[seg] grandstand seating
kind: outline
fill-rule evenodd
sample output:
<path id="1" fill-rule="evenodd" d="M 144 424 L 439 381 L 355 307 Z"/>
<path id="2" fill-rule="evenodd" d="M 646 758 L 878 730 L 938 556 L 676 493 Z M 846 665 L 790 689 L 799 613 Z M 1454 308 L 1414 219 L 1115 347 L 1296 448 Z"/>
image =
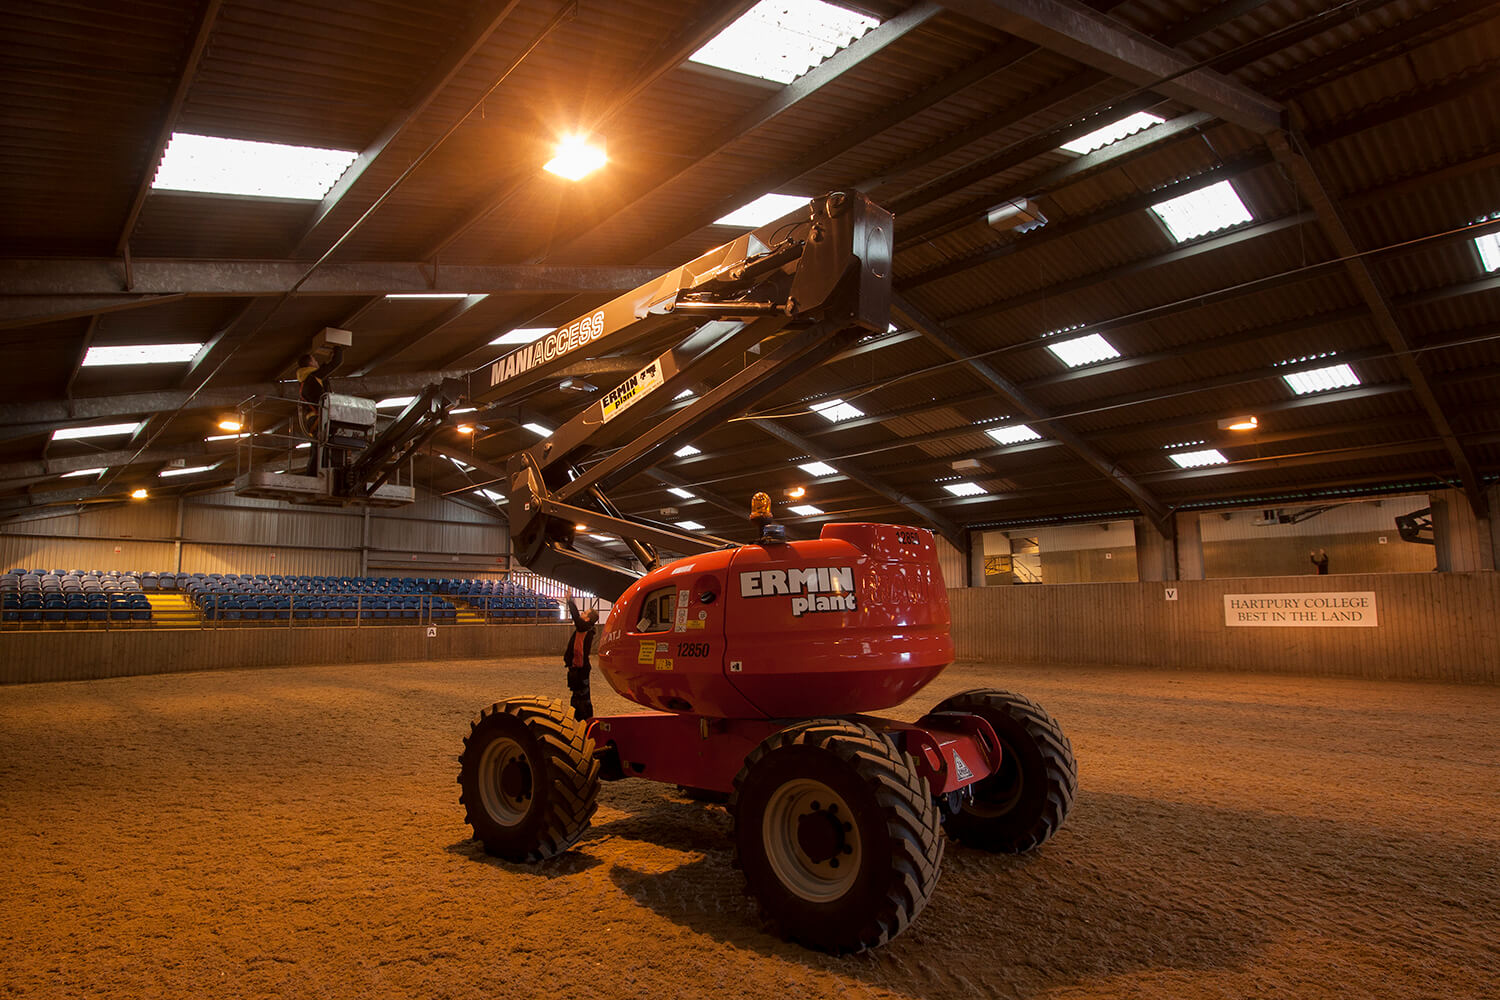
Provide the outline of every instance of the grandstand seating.
<path id="1" fill-rule="evenodd" d="M 462 606 L 489 622 L 557 620 L 560 602 L 517 581 L 390 577 L 342 577 L 270 574 L 53 571 L 14 569 L 0 576 L 0 621 L 9 626 L 30 623 L 108 623 L 106 627 L 155 621 L 149 593 L 162 593 L 162 602 L 184 599 L 196 613 L 194 624 L 263 623 L 456 623 Z"/>

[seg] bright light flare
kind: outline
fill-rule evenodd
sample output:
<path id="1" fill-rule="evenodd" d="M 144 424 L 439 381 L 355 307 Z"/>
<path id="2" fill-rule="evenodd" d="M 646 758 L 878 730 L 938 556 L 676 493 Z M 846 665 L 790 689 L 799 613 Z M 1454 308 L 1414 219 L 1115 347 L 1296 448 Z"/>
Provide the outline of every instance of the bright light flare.
<path id="1" fill-rule="evenodd" d="M 543 166 L 545 170 L 572 181 L 577 181 L 603 166 L 607 161 L 607 157 L 602 147 L 591 144 L 587 136 L 573 135 L 562 138 L 555 150 L 554 157 Z"/>

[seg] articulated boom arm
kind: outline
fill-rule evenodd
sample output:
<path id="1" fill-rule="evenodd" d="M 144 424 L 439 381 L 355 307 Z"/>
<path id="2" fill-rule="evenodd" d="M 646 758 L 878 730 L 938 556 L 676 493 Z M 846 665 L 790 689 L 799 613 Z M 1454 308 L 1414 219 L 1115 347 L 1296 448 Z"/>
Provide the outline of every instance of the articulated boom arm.
<path id="1" fill-rule="evenodd" d="M 837 192 L 815 199 L 804 209 L 746 235 L 613 300 L 470 376 L 470 402 L 494 402 L 548 379 L 580 357 L 602 357 L 648 341 L 675 343 L 535 446 L 512 457 L 508 465 L 512 550 L 525 566 L 613 601 L 638 577 L 629 570 L 590 559 L 572 548 L 575 523 L 621 536 L 647 570 L 657 565 L 657 548 L 683 553 L 713 550 L 734 543 L 621 514 L 607 498 L 604 488 L 647 469 L 655 458 L 736 415 L 867 334 L 885 332 L 889 321 L 892 243 L 892 216 L 858 193 Z M 732 364 L 739 368 L 684 406 L 674 403 L 681 391 L 722 373 Z"/>

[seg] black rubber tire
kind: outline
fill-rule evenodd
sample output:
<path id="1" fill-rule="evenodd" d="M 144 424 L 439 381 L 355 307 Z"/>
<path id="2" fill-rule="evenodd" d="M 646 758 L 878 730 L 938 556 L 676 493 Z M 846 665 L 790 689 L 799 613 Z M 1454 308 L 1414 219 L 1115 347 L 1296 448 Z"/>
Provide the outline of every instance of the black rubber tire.
<path id="1" fill-rule="evenodd" d="M 1004 691 L 981 689 L 962 692 L 941 702 L 934 711 L 970 713 L 984 718 L 994 729 L 1002 744 L 1002 762 L 1000 772 L 975 784 L 973 804 L 965 802 L 957 812 L 945 811 L 945 828 L 950 837 L 967 846 L 998 853 L 1022 853 L 1039 847 L 1062 827 L 1077 791 L 1077 767 L 1070 741 L 1055 720 L 1041 706 L 1024 696 Z"/>
<path id="2" fill-rule="evenodd" d="M 559 699 L 521 698 L 495 704 L 474 718 L 459 761 L 460 802 L 465 806 L 467 821 L 488 854 L 515 862 L 534 862 L 553 857 L 568 849 L 583 834 L 597 808 L 599 765 L 593 756 L 594 742 L 586 736 L 586 728 Z M 512 787 L 503 789 L 507 767 Z"/>
<path id="3" fill-rule="evenodd" d="M 745 873 L 747 894 L 754 898 L 770 928 L 787 940 L 836 954 L 864 951 L 892 940 L 922 911 L 936 886 L 943 850 L 940 813 L 912 758 L 898 750 L 887 737 L 861 724 L 842 719 L 815 719 L 793 725 L 766 738 L 747 758 L 735 781 L 729 807 L 734 820 L 738 867 Z M 853 818 L 841 824 L 835 818 L 845 814 L 815 801 L 796 820 L 800 832 L 806 816 L 847 832 L 835 832 L 837 858 L 847 854 L 856 867 L 834 874 L 838 861 L 812 859 L 800 839 L 776 836 L 777 817 L 787 814 L 772 803 L 796 802 L 788 790 L 812 784 L 831 790 Z M 777 852 L 783 866 L 823 866 L 836 881 L 825 886 L 830 898 L 810 899 L 779 873 L 769 854 Z"/>

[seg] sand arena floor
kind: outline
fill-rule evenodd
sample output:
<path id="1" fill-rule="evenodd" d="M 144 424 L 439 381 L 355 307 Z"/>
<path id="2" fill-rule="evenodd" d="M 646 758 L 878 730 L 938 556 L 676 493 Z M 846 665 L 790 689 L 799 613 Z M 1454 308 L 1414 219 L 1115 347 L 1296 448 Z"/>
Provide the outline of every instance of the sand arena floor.
<path id="1" fill-rule="evenodd" d="M 561 669 L 550 658 L 443 666 L 409 664 L 209 673 L 0 688 L 0 997 L 812 998 L 817 997 L 1500 997 L 1500 689 L 1131 671 L 954 667 L 898 714 L 912 719 L 944 695 L 973 686 L 1005 686 L 1040 699 L 1069 731 L 1080 759 L 1081 791 L 1067 828 L 1033 857 L 993 857 L 950 845 L 934 900 L 902 938 L 871 955 L 835 960 L 763 934 L 739 886 L 725 813 L 642 781 L 605 785 L 595 826 L 575 850 L 540 868 L 489 860 L 468 838 L 454 777 L 460 741 L 476 708 L 511 693 L 565 694 Z M 595 692 L 601 713 L 628 707 L 608 690 Z"/>

